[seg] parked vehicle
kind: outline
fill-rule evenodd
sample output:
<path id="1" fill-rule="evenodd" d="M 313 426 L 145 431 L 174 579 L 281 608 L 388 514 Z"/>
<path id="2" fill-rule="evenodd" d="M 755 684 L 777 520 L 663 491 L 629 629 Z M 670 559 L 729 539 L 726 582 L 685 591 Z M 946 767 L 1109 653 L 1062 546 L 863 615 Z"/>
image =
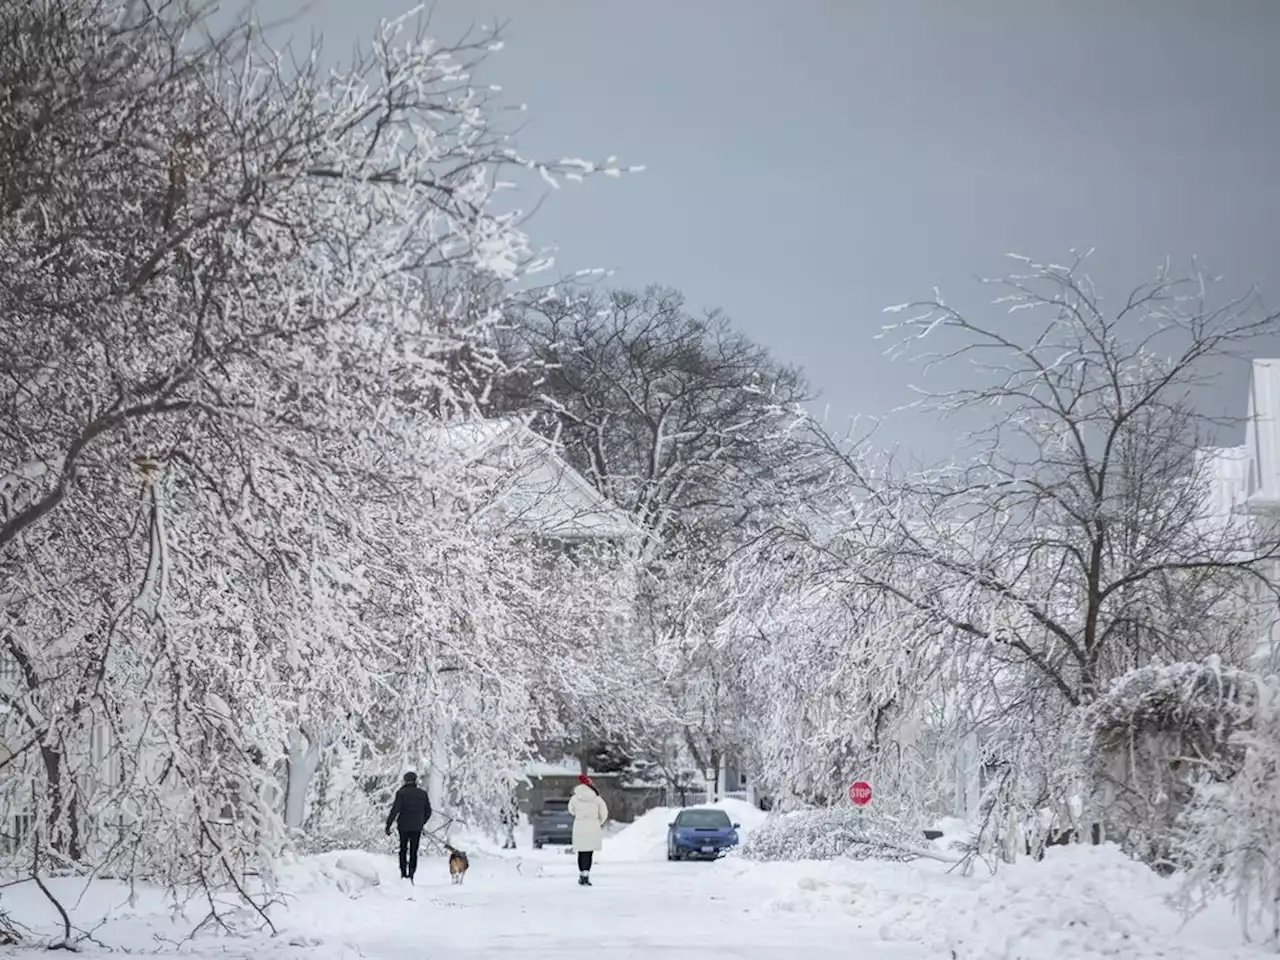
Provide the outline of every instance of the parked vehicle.
<path id="1" fill-rule="evenodd" d="M 531 814 L 530 819 L 532 830 L 532 844 L 535 849 L 541 849 L 545 845 L 569 845 L 572 841 L 573 816 L 568 812 L 568 799 L 546 799 L 539 810 Z"/>
<path id="2" fill-rule="evenodd" d="M 714 808 L 689 808 L 681 811 L 669 825 L 667 843 L 667 857 L 669 861 L 693 859 L 715 859 L 722 856 L 738 844 L 740 824 L 732 823 L 728 815 L 722 810 Z"/>

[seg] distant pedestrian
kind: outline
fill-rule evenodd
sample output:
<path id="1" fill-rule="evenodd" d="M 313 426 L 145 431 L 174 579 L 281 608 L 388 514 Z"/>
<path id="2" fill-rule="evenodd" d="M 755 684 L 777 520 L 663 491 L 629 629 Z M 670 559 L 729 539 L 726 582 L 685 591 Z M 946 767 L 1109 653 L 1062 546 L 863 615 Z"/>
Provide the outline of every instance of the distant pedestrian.
<path id="1" fill-rule="evenodd" d="M 591 886 L 590 875 L 594 853 L 602 850 L 603 826 L 607 821 L 609 813 L 607 805 L 590 778 L 584 774 L 579 777 L 579 783 L 572 793 L 568 806 L 569 813 L 573 816 L 572 843 L 577 855 L 579 874 L 579 886 Z"/>
<path id="2" fill-rule="evenodd" d="M 515 829 L 519 821 L 519 808 L 516 800 L 513 795 L 509 800 L 502 815 L 501 822 L 504 828 L 503 849 L 516 849 Z"/>
<path id="3" fill-rule="evenodd" d="M 409 772 L 404 775 L 403 784 L 396 793 L 386 824 L 386 834 L 390 835 L 393 824 L 399 828 L 399 863 L 401 878 L 413 881 L 416 870 L 420 842 L 423 831 L 432 814 L 428 793 L 418 786 L 416 773 Z"/>

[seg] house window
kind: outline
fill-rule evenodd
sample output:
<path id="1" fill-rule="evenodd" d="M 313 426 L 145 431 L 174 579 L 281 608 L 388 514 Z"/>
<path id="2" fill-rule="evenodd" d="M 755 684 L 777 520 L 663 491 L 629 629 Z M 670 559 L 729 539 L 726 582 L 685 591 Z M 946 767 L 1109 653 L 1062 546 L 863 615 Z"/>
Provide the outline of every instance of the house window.
<path id="1" fill-rule="evenodd" d="M 739 773 L 739 787 L 744 788 L 748 786 L 748 776 L 744 773 Z"/>

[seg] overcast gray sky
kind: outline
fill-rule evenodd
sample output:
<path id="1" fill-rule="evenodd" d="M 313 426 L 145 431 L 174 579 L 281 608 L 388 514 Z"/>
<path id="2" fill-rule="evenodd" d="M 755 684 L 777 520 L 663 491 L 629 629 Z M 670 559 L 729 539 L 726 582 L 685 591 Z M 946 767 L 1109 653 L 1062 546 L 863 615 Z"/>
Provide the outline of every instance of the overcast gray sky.
<path id="1" fill-rule="evenodd" d="M 697 306 L 722 306 L 742 329 L 804 369 L 838 414 L 880 414 L 906 399 L 916 372 L 881 356 L 882 307 L 929 294 L 935 284 L 954 302 L 980 304 L 987 294 L 972 278 L 1003 271 L 1007 251 L 1060 260 L 1072 248 L 1097 247 L 1092 273 L 1118 297 L 1166 257 L 1198 257 L 1238 288 L 1280 276 L 1280 4 L 1269 0 L 965 0 L 437 0 L 433 23 L 444 38 L 476 22 L 506 21 L 506 49 L 488 63 L 486 78 L 529 106 L 529 123 L 519 141 L 528 154 L 619 157 L 648 171 L 620 181 L 599 181 L 555 195 L 530 226 L 536 242 L 557 245 L 559 269 L 614 268 L 621 284 L 663 283 L 681 288 Z M 410 5 L 403 0 L 314 0 L 294 29 L 320 32 L 335 55 Z M 914 446 L 934 446 L 943 434 L 905 423 L 891 432 Z M 302 0 L 257 0 L 265 20 L 299 8 Z M 1244 384 L 1223 384 L 1223 399 L 1243 412 Z"/>

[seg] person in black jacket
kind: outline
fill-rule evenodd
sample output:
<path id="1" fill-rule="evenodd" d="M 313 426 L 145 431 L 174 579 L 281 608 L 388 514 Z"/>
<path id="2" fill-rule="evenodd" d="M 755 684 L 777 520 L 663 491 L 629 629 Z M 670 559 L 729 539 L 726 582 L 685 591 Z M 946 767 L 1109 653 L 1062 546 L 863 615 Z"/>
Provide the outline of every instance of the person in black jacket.
<path id="1" fill-rule="evenodd" d="M 416 871 L 419 847 L 422 833 L 431 816 L 432 810 L 427 792 L 418 786 L 416 773 L 411 772 L 404 774 L 404 783 L 396 794 L 386 822 L 386 832 L 389 836 L 394 823 L 399 828 L 399 862 L 401 877 L 412 881 Z"/>

